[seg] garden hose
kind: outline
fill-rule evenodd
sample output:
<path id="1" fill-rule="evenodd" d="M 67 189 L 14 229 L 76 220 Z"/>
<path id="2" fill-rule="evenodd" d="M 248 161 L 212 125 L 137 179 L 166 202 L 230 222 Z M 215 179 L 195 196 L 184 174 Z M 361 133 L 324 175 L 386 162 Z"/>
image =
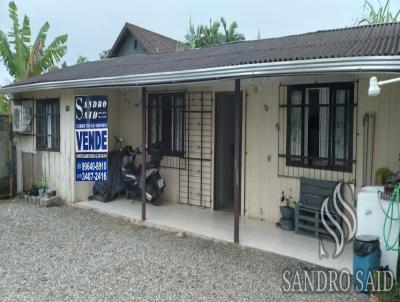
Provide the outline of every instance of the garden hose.
<path id="1" fill-rule="evenodd" d="M 388 251 L 397 251 L 398 253 L 397 265 L 396 278 L 399 282 L 400 278 L 400 243 L 399 239 L 400 235 L 400 220 L 399 222 L 400 214 L 400 184 L 397 184 L 391 196 L 389 204 L 387 211 L 384 210 L 381 203 L 381 207 L 385 214 L 385 217 L 383 231 L 383 235 L 385 243 L 385 249 Z M 390 242 L 390 235 L 392 231 L 393 223 L 396 219 L 398 222 L 398 226 L 397 235 L 396 239 L 392 242 Z M 394 217 L 395 205 L 397 206 L 397 218 Z"/>

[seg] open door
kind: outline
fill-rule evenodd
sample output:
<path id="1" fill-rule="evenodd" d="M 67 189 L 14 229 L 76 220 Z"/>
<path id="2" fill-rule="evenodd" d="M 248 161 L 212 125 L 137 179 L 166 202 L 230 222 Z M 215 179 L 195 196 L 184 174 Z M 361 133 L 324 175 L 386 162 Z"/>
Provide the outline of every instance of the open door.
<path id="1" fill-rule="evenodd" d="M 234 202 L 234 153 L 235 139 L 234 135 L 235 117 L 235 94 L 232 92 L 224 92 L 222 93 L 216 93 L 215 122 L 215 151 L 214 166 L 215 170 L 214 179 L 214 210 L 233 210 Z M 240 112 L 242 107 L 240 103 L 239 108 Z M 239 139 L 239 143 L 241 143 L 241 136 Z M 239 116 L 242 116 L 241 111 Z"/>

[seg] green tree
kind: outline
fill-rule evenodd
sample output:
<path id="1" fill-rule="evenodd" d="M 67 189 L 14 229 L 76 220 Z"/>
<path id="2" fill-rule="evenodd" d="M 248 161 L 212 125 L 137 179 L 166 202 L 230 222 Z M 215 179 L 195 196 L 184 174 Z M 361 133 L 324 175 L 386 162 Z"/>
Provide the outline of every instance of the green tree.
<path id="1" fill-rule="evenodd" d="M 197 48 L 201 47 L 202 37 L 203 31 L 203 27 L 202 25 L 198 25 L 196 28 L 192 21 L 190 16 L 189 24 L 189 28 L 185 37 L 185 38 L 186 43 L 192 48 Z"/>
<path id="2" fill-rule="evenodd" d="M 201 39 L 201 43 L 200 43 L 202 47 L 211 45 L 220 44 L 222 39 L 222 35 L 219 30 L 221 23 L 217 21 L 212 22 L 211 18 L 208 26 L 203 26 L 202 36 Z"/>
<path id="3" fill-rule="evenodd" d="M 399 20 L 400 14 L 400 9 L 397 11 L 392 11 L 390 7 L 390 0 L 384 0 L 384 2 L 378 1 L 377 3 L 370 0 L 365 0 L 362 14 L 358 21 L 358 25 L 369 24 L 387 23 L 391 22 L 395 22 Z"/>
<path id="4" fill-rule="evenodd" d="M 2 31 L 0 31 L 0 55 L 2 60 L 10 75 L 16 80 L 21 80 L 32 76 L 41 74 L 56 65 L 66 53 L 67 49 L 66 43 L 68 38 L 66 34 L 56 37 L 46 48 L 46 40 L 50 25 L 46 21 L 40 29 L 35 41 L 31 45 L 31 36 L 30 19 L 25 15 L 20 26 L 17 6 L 12 0 L 9 4 L 9 16 L 13 23 L 11 31 L 7 35 Z"/>
<path id="5" fill-rule="evenodd" d="M 214 22 L 210 19 L 209 25 L 202 25 L 202 24 L 195 26 L 190 17 L 189 26 L 185 39 L 185 44 L 192 48 L 197 48 L 204 47 L 217 44 L 221 44 L 234 42 L 241 41 L 245 40 L 245 36 L 237 31 L 238 29 L 238 25 L 235 21 L 228 25 L 225 18 L 221 17 L 221 22 L 215 21 Z M 222 25 L 222 32 L 221 29 L 221 23 Z"/>
<path id="6" fill-rule="evenodd" d="M 108 50 L 104 50 L 99 54 L 99 58 L 102 59 L 100 60 L 107 59 L 110 52 L 109 48 Z"/>
<path id="7" fill-rule="evenodd" d="M 7 112 L 8 108 L 7 110 L 8 106 L 3 96 L 1 94 L 0 96 L 0 113 L 4 113 Z"/>
<path id="8" fill-rule="evenodd" d="M 236 21 L 234 21 L 228 26 L 224 17 L 222 17 L 221 20 L 221 25 L 222 23 L 224 33 L 221 38 L 223 43 L 228 43 L 232 42 L 243 41 L 245 40 L 245 36 L 242 34 L 237 32 L 238 26 L 238 25 Z"/>
<path id="9" fill-rule="evenodd" d="M 84 63 L 88 61 L 87 59 L 88 58 L 81 55 L 79 55 L 77 60 L 76 63 L 76 64 L 80 64 Z"/>

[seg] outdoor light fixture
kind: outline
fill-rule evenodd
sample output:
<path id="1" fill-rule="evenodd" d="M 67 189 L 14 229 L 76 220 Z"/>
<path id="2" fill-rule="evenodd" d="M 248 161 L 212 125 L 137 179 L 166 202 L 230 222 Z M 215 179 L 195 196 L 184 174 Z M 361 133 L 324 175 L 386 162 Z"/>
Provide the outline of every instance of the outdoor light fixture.
<path id="1" fill-rule="evenodd" d="M 381 91 L 381 86 L 388 84 L 399 82 L 400 82 L 400 78 L 396 78 L 384 81 L 378 81 L 376 77 L 375 76 L 370 79 L 370 83 L 368 93 L 369 96 L 374 97 L 379 95 Z"/>

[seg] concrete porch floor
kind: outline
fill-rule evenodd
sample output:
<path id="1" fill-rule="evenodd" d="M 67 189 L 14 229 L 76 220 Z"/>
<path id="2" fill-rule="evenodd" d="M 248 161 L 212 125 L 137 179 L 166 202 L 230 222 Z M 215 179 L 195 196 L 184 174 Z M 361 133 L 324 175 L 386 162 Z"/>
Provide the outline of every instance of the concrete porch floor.
<path id="1" fill-rule="evenodd" d="M 294 258 L 318 265 L 339 270 L 346 270 L 352 272 L 352 243 L 346 243 L 344 252 L 337 259 L 319 259 L 319 240 L 311 237 L 281 230 L 273 224 L 267 223 L 260 220 L 240 217 L 240 245 L 259 249 Z M 233 214 L 228 212 L 223 212 L 177 204 L 169 204 L 156 207 L 147 203 L 147 219 L 143 224 L 149 226 L 174 231 L 184 231 L 193 235 L 229 242 L 233 242 Z M 96 210 L 102 213 L 131 220 L 137 222 L 141 222 L 141 202 L 124 199 L 118 199 L 108 203 L 104 203 L 97 201 L 85 201 L 74 204 L 75 206 L 83 208 Z M 332 254 L 334 250 L 334 246 L 332 242 L 324 242 L 327 249 L 328 253 Z"/>

